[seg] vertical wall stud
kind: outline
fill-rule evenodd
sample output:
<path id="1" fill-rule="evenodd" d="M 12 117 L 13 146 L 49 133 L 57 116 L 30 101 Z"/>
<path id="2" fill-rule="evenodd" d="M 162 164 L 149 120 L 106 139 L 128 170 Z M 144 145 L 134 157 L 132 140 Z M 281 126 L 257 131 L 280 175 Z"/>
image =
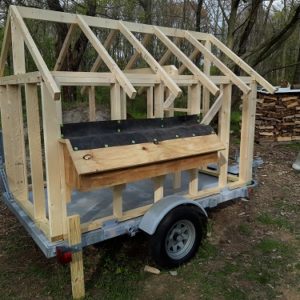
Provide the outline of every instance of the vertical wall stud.
<path id="1" fill-rule="evenodd" d="M 44 83 L 41 83 L 42 91 L 42 102 L 43 124 L 45 155 L 46 169 L 47 191 L 47 196 L 49 216 L 50 234 L 51 237 L 55 237 L 60 236 L 66 232 L 66 207 L 63 182 L 64 176 L 64 163 L 62 155 L 61 146 L 58 141 L 61 138 L 60 125 L 58 121 L 55 102 Z"/>
<path id="2" fill-rule="evenodd" d="M 127 118 L 127 96 L 125 91 L 121 87 L 121 97 L 120 95 L 121 99 L 120 98 L 121 106 L 121 118 L 122 120 L 126 120 Z"/>
<path id="3" fill-rule="evenodd" d="M 162 176 L 158 176 L 153 178 L 154 186 L 154 202 L 156 202 L 163 198 L 164 196 L 164 181 L 165 177 L 164 175 Z"/>
<path id="4" fill-rule="evenodd" d="M 125 185 L 118 185 L 113 187 L 113 214 L 115 218 L 121 218 L 123 213 L 123 207 L 122 194 L 125 187 Z"/>
<path id="5" fill-rule="evenodd" d="M 202 106 L 203 114 L 204 115 L 207 113 L 210 107 L 210 93 L 208 89 L 203 87 L 203 102 Z M 207 76 L 211 76 L 210 75 L 211 62 L 206 58 L 204 58 L 204 72 Z M 210 41 L 206 41 L 205 43 L 205 47 L 210 51 L 211 51 L 211 43 Z"/>
<path id="6" fill-rule="evenodd" d="M 219 114 L 218 135 L 221 141 L 225 146 L 225 150 L 219 152 L 219 186 L 222 188 L 226 186 L 227 184 L 228 161 L 229 153 L 230 129 L 230 121 L 231 107 L 232 85 L 230 84 L 227 84 L 220 87 L 223 91 L 223 96 L 222 105 Z"/>
<path id="7" fill-rule="evenodd" d="M 115 82 L 117 83 L 112 84 L 111 87 L 111 120 L 120 120 L 121 118 L 121 89 L 119 83 Z"/>
<path id="8" fill-rule="evenodd" d="M 89 104 L 89 122 L 96 121 L 96 107 L 95 90 L 95 86 L 92 86 L 88 88 Z"/>
<path id="9" fill-rule="evenodd" d="M 257 91 L 257 85 L 255 81 L 251 82 L 251 92 L 247 95 L 243 95 L 243 106 L 242 125 L 241 134 L 240 157 L 240 180 L 243 182 L 249 182 L 252 178 L 252 173 L 253 151 L 254 146 L 255 124 L 256 103 Z"/>
<path id="10" fill-rule="evenodd" d="M 163 107 L 164 101 L 164 88 L 163 84 L 156 84 L 154 88 L 154 114 L 156 118 L 163 118 L 164 116 L 164 111 Z"/>
<path id="11" fill-rule="evenodd" d="M 154 90 L 153 86 L 151 86 L 147 88 L 147 118 L 154 118 Z"/>
<path id="12" fill-rule="evenodd" d="M 35 219 L 44 219 L 46 216 L 44 185 L 42 154 L 41 138 L 40 131 L 41 130 L 40 125 L 39 106 L 37 86 L 36 84 L 25 84 L 26 107 L 27 121 L 28 132 L 29 150 L 31 169 L 32 189 L 34 208 L 34 215 Z"/>

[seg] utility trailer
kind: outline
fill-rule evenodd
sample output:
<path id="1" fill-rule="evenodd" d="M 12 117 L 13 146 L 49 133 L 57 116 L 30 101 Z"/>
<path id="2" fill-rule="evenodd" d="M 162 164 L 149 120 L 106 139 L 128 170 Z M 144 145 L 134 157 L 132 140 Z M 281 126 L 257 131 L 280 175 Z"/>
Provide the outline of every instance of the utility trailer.
<path id="1" fill-rule="evenodd" d="M 4 159 L 0 168 L 4 202 L 13 212 L 48 258 L 56 256 L 65 263 L 70 261 L 73 297 L 79 298 L 84 296 L 84 283 L 82 253 L 83 247 L 125 234 L 133 235 L 142 230 L 150 235 L 153 255 L 157 263 L 167 267 L 181 265 L 195 254 L 205 233 L 206 215 L 205 208 L 214 207 L 223 202 L 247 196 L 249 188 L 253 188 L 252 173 L 253 149 L 257 83 L 272 94 L 276 89 L 212 35 L 203 33 L 58 12 L 11 6 L 8 15 L 0 61 L 0 88 Z M 53 71 L 49 70 L 26 25 L 26 19 L 67 24 L 69 30 Z M 87 93 L 89 101 L 89 123 L 64 124 L 62 116 L 61 89 L 66 86 L 80 86 L 82 93 Z M 243 103 L 241 136 L 238 172 L 232 174 L 229 162 L 229 145 L 232 84 L 241 91 Z M 90 71 L 86 72 L 63 71 L 67 54 L 72 48 L 72 40 L 78 38 L 78 32 L 84 34 L 98 55 Z M 110 88 L 110 103 L 111 121 L 96 122 L 95 89 L 104 85 Z M 137 93 L 146 95 L 147 119 L 127 120 L 126 103 L 135 97 Z M 133 47 L 133 54 L 126 66 L 121 69 L 109 54 L 117 35 L 120 41 L 116 48 L 127 43 Z M 237 76 L 215 55 L 221 53 L 238 65 L 247 76 Z M 159 43 L 165 48 L 165 52 L 157 61 L 146 46 Z M 25 44 L 37 68 L 35 72 L 26 72 Z M 5 65 L 11 49 L 14 75 L 9 75 Z M 182 90 L 187 90 L 187 99 L 184 107 L 178 107 L 176 99 L 182 95 Z M 211 76 L 211 64 L 219 69 L 221 75 Z M 103 72 L 103 65 L 109 70 Z"/>

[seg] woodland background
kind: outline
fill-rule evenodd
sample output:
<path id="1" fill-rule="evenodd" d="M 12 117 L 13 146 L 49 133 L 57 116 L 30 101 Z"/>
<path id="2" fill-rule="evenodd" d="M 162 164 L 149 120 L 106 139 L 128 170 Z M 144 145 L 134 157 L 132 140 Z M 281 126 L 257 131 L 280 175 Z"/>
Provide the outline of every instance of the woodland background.
<path id="1" fill-rule="evenodd" d="M 186 29 L 210 33 L 217 37 L 271 82 L 276 85 L 285 80 L 292 84 L 300 83 L 300 0 L 272 0 L 268 1 L 258 0 L 154 0 L 46 0 L 41 1 L 31 0 L 0 0 L 0 44 L 2 41 L 2 37 L 9 6 L 11 4 L 83 14 L 103 17 Z M 49 67 L 53 67 L 68 30 L 67 25 L 63 24 L 34 21 L 26 22 L 41 52 Z M 95 60 L 97 55 L 83 35 L 79 31 L 68 54 L 64 69 L 87 71 Z M 120 35 L 109 50 L 111 54 L 121 67 L 126 65 L 134 50 Z M 162 56 L 165 50 L 161 45 L 153 40 L 150 47 L 150 52 L 158 59 Z M 104 29 L 94 31 L 103 42 L 108 33 Z M 33 62 L 28 58 L 27 63 L 27 72 L 35 69 Z M 70 100 L 74 100 L 77 95 L 69 95 Z M 197 63 L 201 69 L 202 61 L 198 59 Z M 235 69 L 236 74 L 241 70 Z M 12 67 L 10 61 L 8 69 Z"/>

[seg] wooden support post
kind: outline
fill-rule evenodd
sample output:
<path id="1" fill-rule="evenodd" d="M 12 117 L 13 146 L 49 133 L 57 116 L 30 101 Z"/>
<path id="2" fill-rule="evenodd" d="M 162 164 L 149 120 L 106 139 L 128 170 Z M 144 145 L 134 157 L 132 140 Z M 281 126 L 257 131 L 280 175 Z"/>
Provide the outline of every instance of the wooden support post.
<path id="1" fill-rule="evenodd" d="M 1 111 L 1 116 L 2 134 L 4 151 L 5 165 L 6 174 L 7 176 L 9 185 L 12 192 L 15 190 L 14 177 L 15 177 L 14 162 L 14 155 L 13 150 L 14 146 L 12 142 L 13 133 L 13 129 L 11 123 L 10 111 L 11 107 L 11 102 L 9 101 L 8 90 L 8 86 L 0 86 Z"/>
<path id="2" fill-rule="evenodd" d="M 95 86 L 92 86 L 88 88 L 89 104 L 89 122 L 96 121 L 96 111 L 95 90 Z"/>
<path id="3" fill-rule="evenodd" d="M 85 295 L 84 275 L 83 264 L 82 250 L 80 251 L 73 251 L 72 256 L 72 261 L 70 264 L 71 277 L 72 287 L 72 294 L 74 299 L 82 299 Z M 69 217 L 68 218 L 68 239 L 70 247 L 75 246 L 81 246 L 81 236 L 80 215 L 74 215 Z"/>
<path id="4" fill-rule="evenodd" d="M 121 87 L 120 96 L 121 114 L 121 118 L 122 120 L 126 120 L 127 118 L 127 96 L 124 90 Z"/>
<path id="5" fill-rule="evenodd" d="M 164 101 L 164 88 L 163 84 L 156 84 L 154 88 L 154 114 L 155 118 L 163 118 L 164 116 L 164 111 L 163 107 Z"/>
<path id="6" fill-rule="evenodd" d="M 204 87 L 203 88 L 203 102 L 202 106 L 203 116 L 208 112 L 210 104 L 210 93 L 208 89 Z M 210 60 L 206 57 L 204 57 L 204 73 L 206 76 L 210 76 L 210 70 L 211 64 Z M 206 41 L 205 43 L 205 47 L 206 47 L 208 51 L 211 51 L 211 43 L 210 41 Z"/>
<path id="7" fill-rule="evenodd" d="M 164 181 L 165 177 L 164 175 L 162 176 L 158 176 L 153 178 L 154 186 L 154 202 L 156 202 L 163 198 L 164 196 Z"/>
<path id="8" fill-rule="evenodd" d="M 190 170 L 189 171 L 190 176 L 189 183 L 189 194 L 192 195 L 197 195 L 198 193 L 198 173 L 199 173 L 198 169 L 192 169 Z"/>
<path id="9" fill-rule="evenodd" d="M 42 93 L 42 102 L 43 124 L 44 140 L 45 154 L 46 170 L 47 192 L 48 209 L 49 215 L 50 237 L 55 239 L 62 238 L 62 236 L 66 231 L 66 207 L 64 189 L 63 183 L 64 179 L 64 161 L 62 155 L 61 146 L 58 141 L 61 138 L 60 125 L 58 121 L 55 102 L 48 89 L 44 83 L 41 83 Z"/>
<path id="10" fill-rule="evenodd" d="M 173 188 L 176 189 L 180 189 L 181 187 L 181 172 L 179 171 L 177 172 L 176 172 L 172 175 L 174 176 L 173 181 Z"/>
<path id="11" fill-rule="evenodd" d="M 200 114 L 201 96 L 201 85 L 199 84 L 194 84 L 188 87 L 188 114 Z"/>
<path id="12" fill-rule="evenodd" d="M 123 205 L 122 194 L 125 187 L 125 185 L 118 185 L 113 187 L 113 214 L 115 218 L 121 218 L 123 214 Z"/>
<path id="13" fill-rule="evenodd" d="M 28 188 L 27 179 L 26 158 L 25 149 L 23 116 L 22 105 L 21 86 L 15 85 L 7 85 L 7 92 L 9 108 L 9 114 L 11 130 L 11 144 L 12 148 L 11 150 L 13 154 L 12 158 L 14 171 L 14 179 L 15 189 L 14 194 L 17 200 L 24 201 L 28 201 Z"/>
<path id="14" fill-rule="evenodd" d="M 240 174 L 239 174 L 241 182 L 249 182 L 252 178 L 252 174 L 253 152 L 254 143 L 255 125 L 256 101 L 257 93 L 257 85 L 255 81 L 253 81 L 250 86 L 251 87 L 251 91 L 248 95 L 244 95 L 243 98 L 242 123 L 241 135 L 240 156 L 240 168 L 239 166 Z"/>
<path id="15" fill-rule="evenodd" d="M 57 119 L 59 124 L 62 125 L 63 123 L 63 119 L 62 106 L 62 102 L 61 97 L 58 101 L 57 99 L 55 104 L 56 106 Z"/>
<path id="16" fill-rule="evenodd" d="M 202 107 L 203 115 L 204 115 L 208 112 L 210 105 L 210 93 L 208 89 L 204 87 L 203 88 L 203 98 Z M 207 74 L 205 75 L 210 76 L 210 72 L 211 64 L 210 60 L 206 57 L 204 57 L 204 74 Z M 205 47 L 210 51 L 211 51 L 211 43 L 208 39 L 205 43 Z"/>
<path id="17" fill-rule="evenodd" d="M 111 120 L 120 120 L 121 118 L 121 89 L 119 84 L 117 83 L 115 83 L 111 85 L 111 100 L 110 98 L 111 106 Z"/>
<path id="18" fill-rule="evenodd" d="M 173 108 L 174 110 L 174 100 L 171 105 L 169 107 L 170 110 L 165 111 L 165 116 L 168 117 L 173 117 L 175 112 L 174 112 Z M 165 91 L 165 99 L 169 99 L 167 98 L 171 95 L 169 89 L 166 88 Z"/>
<path id="19" fill-rule="evenodd" d="M 225 150 L 219 152 L 219 187 L 222 188 L 227 185 L 228 161 L 229 153 L 230 129 L 231 102 L 232 90 L 232 84 L 222 85 L 221 90 L 223 90 L 223 99 L 221 108 L 219 114 L 218 135 L 221 141 L 225 146 Z"/>
<path id="20" fill-rule="evenodd" d="M 44 185 L 43 166 L 42 157 L 41 134 L 38 96 L 37 85 L 35 84 L 26 84 L 25 87 L 26 104 L 27 126 L 28 130 L 29 152 L 31 168 L 32 190 L 34 209 L 34 219 L 45 219 L 46 216 Z"/>
<path id="21" fill-rule="evenodd" d="M 198 114 L 200 113 L 201 95 L 201 88 L 200 84 L 196 84 L 188 87 L 188 113 L 189 115 Z M 198 176 L 199 170 L 200 169 L 197 168 L 189 170 L 190 177 L 189 184 L 189 194 L 194 195 L 198 194 Z"/>
<path id="22" fill-rule="evenodd" d="M 147 118 L 154 118 L 154 90 L 153 86 L 147 88 Z"/>

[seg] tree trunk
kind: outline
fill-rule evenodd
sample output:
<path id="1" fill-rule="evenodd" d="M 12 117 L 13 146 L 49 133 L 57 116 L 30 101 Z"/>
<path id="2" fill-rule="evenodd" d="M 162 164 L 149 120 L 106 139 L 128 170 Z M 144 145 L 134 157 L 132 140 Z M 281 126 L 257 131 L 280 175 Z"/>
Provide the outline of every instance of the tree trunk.
<path id="1" fill-rule="evenodd" d="M 201 31 L 201 16 L 202 8 L 204 0 L 198 0 L 197 4 L 196 13 L 196 23 L 195 30 L 199 32 Z"/>
<path id="2" fill-rule="evenodd" d="M 82 32 L 79 37 L 75 43 L 73 48 L 68 50 L 67 54 L 66 59 L 62 68 L 63 69 L 71 71 L 78 71 L 80 65 L 85 51 L 88 43 L 88 40 Z M 63 23 L 56 23 L 57 38 L 55 46 L 56 48 L 56 58 L 59 54 L 68 31 L 67 25 Z M 69 101 L 77 101 L 77 89 L 73 87 L 67 87 L 63 89 L 63 98 Z M 87 10 L 87 15 L 95 16 L 97 4 L 96 5 L 97 0 L 86 0 Z M 47 0 L 48 7 L 52 10 L 64 12 L 64 10 L 59 0 Z"/>
<path id="3" fill-rule="evenodd" d="M 293 77 L 293 82 L 291 83 L 296 84 L 300 84 L 300 48 L 299 46 L 298 52 L 298 56 L 297 60 L 298 64 L 296 65 Z"/>
<path id="4" fill-rule="evenodd" d="M 139 3 L 141 7 L 142 7 L 144 11 L 144 15 L 145 23 L 148 24 L 152 24 L 153 20 L 152 19 L 152 0 L 139 0 Z"/>

